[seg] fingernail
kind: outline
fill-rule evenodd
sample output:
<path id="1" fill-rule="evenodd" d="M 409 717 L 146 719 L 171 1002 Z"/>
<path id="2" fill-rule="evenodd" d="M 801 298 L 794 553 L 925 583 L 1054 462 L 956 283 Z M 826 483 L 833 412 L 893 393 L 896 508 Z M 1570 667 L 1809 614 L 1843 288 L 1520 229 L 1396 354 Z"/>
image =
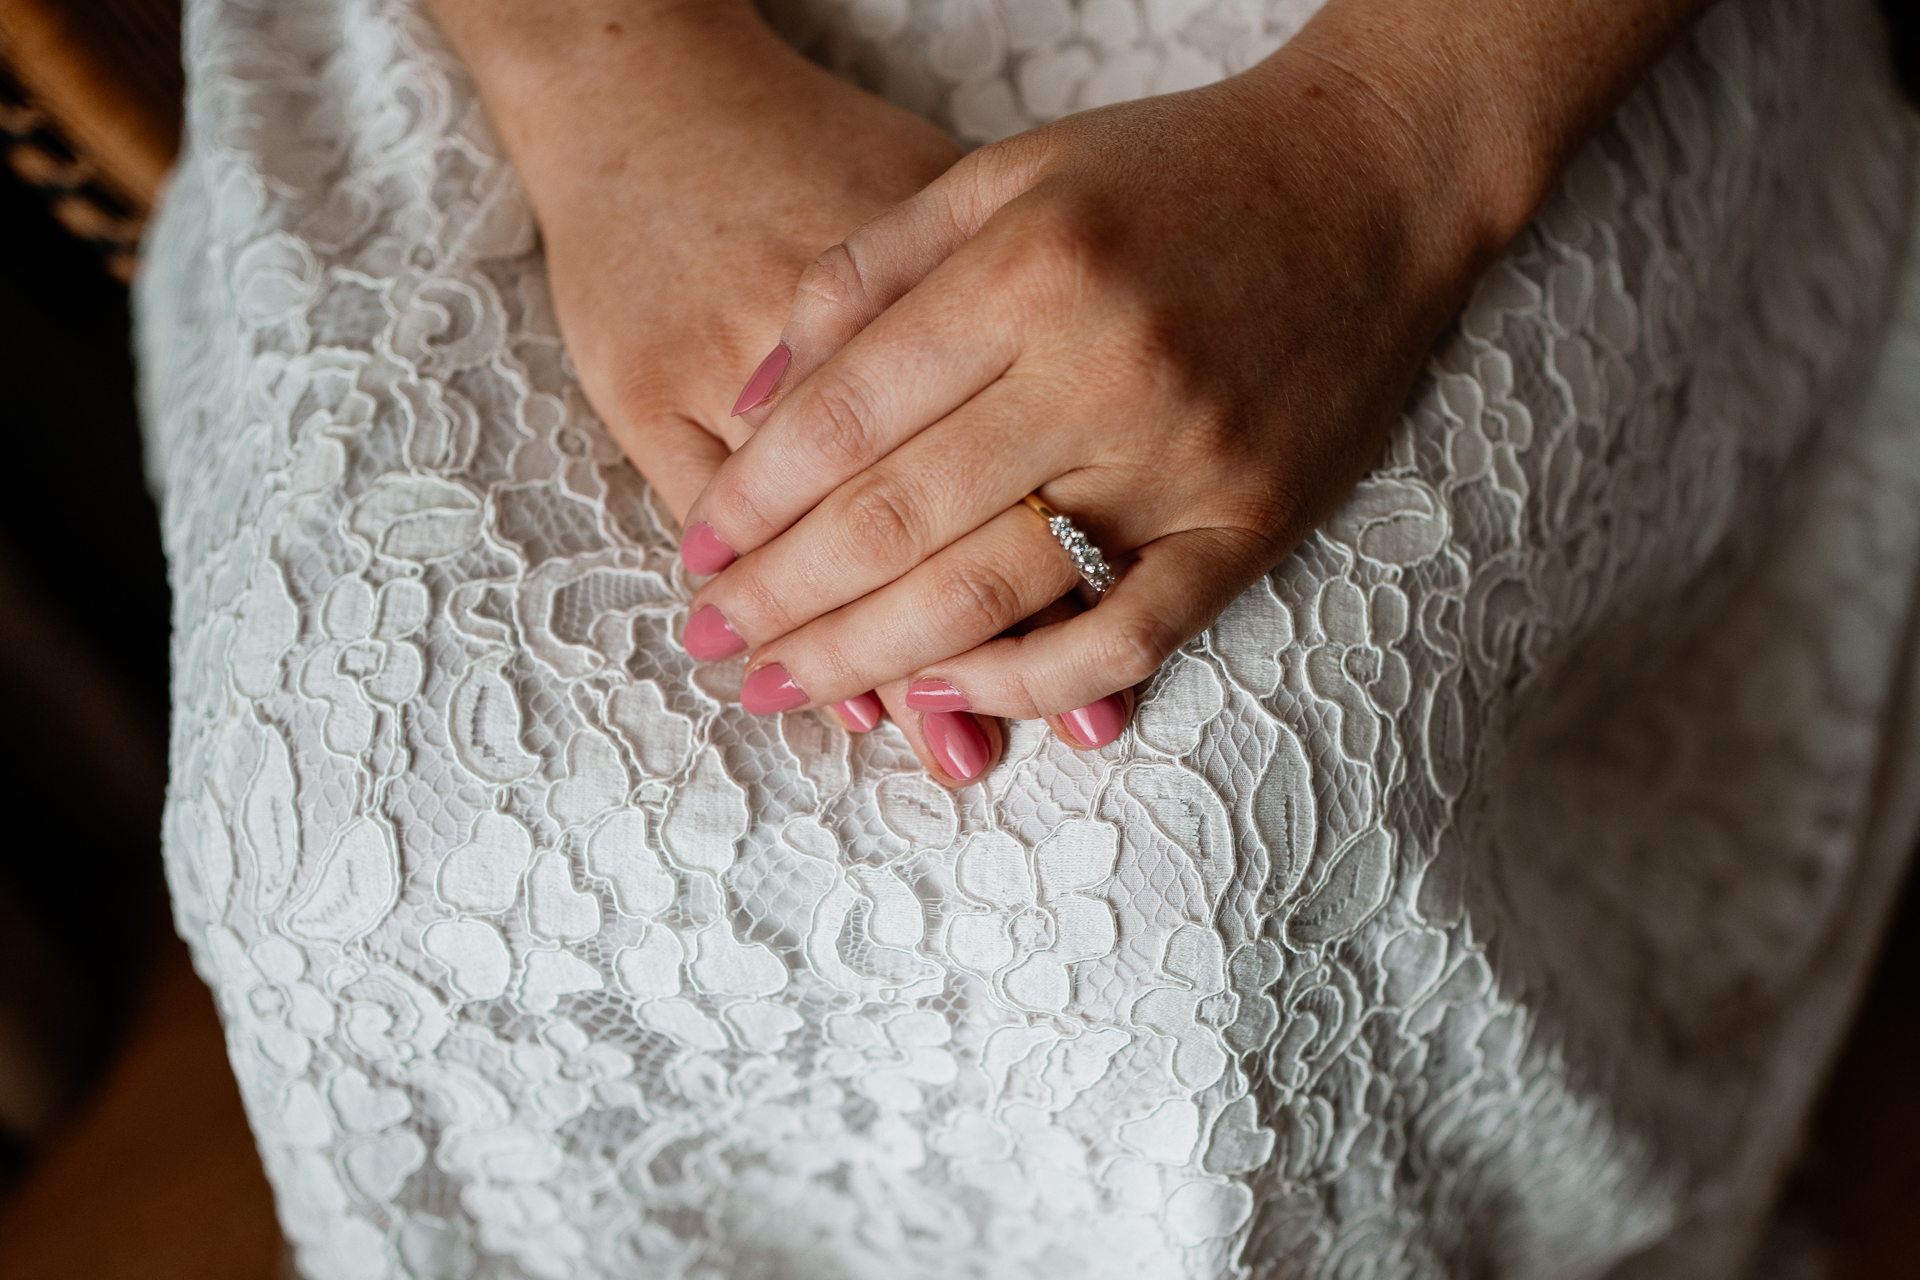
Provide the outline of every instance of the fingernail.
<path id="1" fill-rule="evenodd" d="M 687 569 L 698 575 L 710 575 L 719 572 L 737 559 L 737 554 L 720 539 L 708 523 L 697 523 L 686 530 L 681 547 L 681 558 Z"/>
<path id="2" fill-rule="evenodd" d="M 882 703 L 875 693 L 867 692 L 833 706 L 833 710 L 851 732 L 866 733 L 874 729 L 881 720 L 883 709 Z"/>
<path id="3" fill-rule="evenodd" d="M 682 634 L 682 646 L 689 655 L 702 662 L 715 661 L 729 657 L 745 649 L 746 645 L 715 606 L 706 606 L 693 613 Z"/>
<path id="4" fill-rule="evenodd" d="M 1062 714 L 1061 720 L 1072 735 L 1084 746 L 1090 749 L 1102 747 L 1113 741 L 1125 726 L 1127 716 L 1124 698 L 1117 692 L 1084 707 Z"/>
<path id="5" fill-rule="evenodd" d="M 737 416 L 757 406 L 770 397 L 790 362 L 792 352 L 782 343 L 776 346 L 763 360 L 751 376 L 732 409 L 732 415 Z"/>
<path id="6" fill-rule="evenodd" d="M 930 749 L 947 774 L 956 781 L 970 781 L 985 769 L 989 754 L 987 739 L 975 719 L 969 714 L 938 711 L 923 714 L 922 728 Z"/>
<path id="7" fill-rule="evenodd" d="M 937 680 L 923 680 L 913 684 L 904 696 L 904 704 L 911 709 L 926 712 L 959 712 L 969 710 L 971 705 L 968 699 L 949 683 Z"/>
<path id="8" fill-rule="evenodd" d="M 751 713 L 758 715 L 770 715 L 800 707 L 808 701 L 808 697 L 781 665 L 773 664 L 756 669 L 747 675 L 742 685 L 740 697 L 742 706 Z"/>

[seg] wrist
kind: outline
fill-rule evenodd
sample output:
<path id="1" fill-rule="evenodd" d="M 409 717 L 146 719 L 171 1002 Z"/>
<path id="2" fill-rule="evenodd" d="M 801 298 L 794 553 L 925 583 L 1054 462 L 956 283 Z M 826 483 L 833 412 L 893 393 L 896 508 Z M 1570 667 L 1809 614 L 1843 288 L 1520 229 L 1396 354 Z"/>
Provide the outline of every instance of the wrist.
<path id="1" fill-rule="evenodd" d="M 543 227 L 619 175 L 700 163 L 685 152 L 703 148 L 695 133 L 766 107 L 754 105 L 813 68 L 771 31 L 747 0 L 569 0 L 552 6 L 484 0 L 428 0 L 455 50 L 466 64 L 499 137 L 527 189 Z"/>
<path id="2" fill-rule="evenodd" d="M 1379 6 L 1335 3 L 1287 45 L 1247 73 L 1288 118 L 1283 127 L 1324 139 L 1321 163 L 1340 174 L 1381 230 L 1399 229 L 1420 273 L 1471 282 L 1525 226 L 1554 176 L 1547 159 L 1499 123 L 1481 95 L 1444 50 L 1398 24 L 1373 17 Z"/>
<path id="3" fill-rule="evenodd" d="M 626 60 L 652 41 L 692 36 L 758 21 L 750 0 L 559 0 L 555 3 L 526 4 L 508 0 L 427 0 L 427 5 L 463 59 L 483 80 L 516 83 L 524 79 L 545 80 L 572 70 Z"/>
<path id="4" fill-rule="evenodd" d="M 1530 215 L 1533 199 L 1500 162 L 1473 153 L 1480 141 L 1442 98 L 1412 92 L 1405 78 L 1382 72 L 1386 59 L 1344 37 L 1337 43 L 1311 27 L 1239 79 L 1246 87 L 1244 126 L 1231 130 L 1250 142 L 1272 181 L 1319 192 L 1312 214 L 1324 232 L 1323 268 L 1351 276 L 1355 291 L 1379 290 L 1373 305 L 1385 305 L 1413 330 L 1436 333 Z"/>
<path id="5" fill-rule="evenodd" d="M 1301 33 L 1256 72 L 1289 59 L 1309 60 L 1371 102 L 1380 145 L 1403 168 L 1409 187 L 1462 251 L 1484 266 L 1524 228 L 1572 158 L 1666 50 L 1680 38 L 1712 0 L 1483 0 L 1471 6 L 1436 5 L 1427 0 L 1330 0 Z"/>

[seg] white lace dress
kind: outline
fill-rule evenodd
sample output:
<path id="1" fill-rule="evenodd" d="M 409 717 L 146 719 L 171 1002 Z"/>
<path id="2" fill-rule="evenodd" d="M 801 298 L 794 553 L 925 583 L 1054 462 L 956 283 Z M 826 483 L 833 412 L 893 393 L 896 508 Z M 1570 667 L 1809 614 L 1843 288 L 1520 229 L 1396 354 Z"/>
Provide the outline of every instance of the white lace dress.
<path id="1" fill-rule="evenodd" d="M 675 644 L 689 598 L 672 527 L 585 406 L 557 336 L 531 218 L 463 72 L 422 10 L 405 0 L 193 0 L 187 20 L 191 142 L 152 237 L 140 297 L 150 442 L 176 596 L 174 760 L 165 846 L 178 923 L 224 1012 L 234 1064 L 301 1273 L 311 1280 L 1407 1277 L 1726 1277 L 1739 1268 L 1863 975 L 1917 821 L 1920 726 L 1908 689 L 1920 554 L 1920 291 L 1901 283 L 1917 153 L 1868 0 L 1726 0 L 1632 97 L 1444 336 L 1383 460 L 1330 523 L 1163 669 L 1118 743 L 1081 755 L 1027 723 L 985 782 L 951 795 L 927 781 L 893 728 L 853 739 L 809 713 L 759 720 L 738 707 L 739 663 L 697 667 Z M 1088 105 L 1201 83 L 1258 60 L 1306 18 L 1296 0 L 781 0 L 780 29 L 829 65 L 979 142 Z"/>

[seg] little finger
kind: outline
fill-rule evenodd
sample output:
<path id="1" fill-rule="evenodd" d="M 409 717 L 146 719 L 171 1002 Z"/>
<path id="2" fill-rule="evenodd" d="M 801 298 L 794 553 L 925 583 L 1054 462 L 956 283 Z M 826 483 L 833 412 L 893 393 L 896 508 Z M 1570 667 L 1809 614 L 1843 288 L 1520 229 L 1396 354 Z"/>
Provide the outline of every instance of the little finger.
<path id="1" fill-rule="evenodd" d="M 1000 721 L 963 712 L 917 712 L 904 703 L 905 682 L 895 682 L 881 689 L 882 701 L 929 774 L 937 782 L 953 790 L 979 781 L 999 759 L 1004 751 L 1004 733 Z"/>
<path id="2" fill-rule="evenodd" d="M 609 431 L 630 463 L 643 475 L 676 519 L 684 520 L 687 511 L 729 455 L 729 444 L 692 419 L 679 413 L 665 412 L 623 422 L 608 422 Z"/>

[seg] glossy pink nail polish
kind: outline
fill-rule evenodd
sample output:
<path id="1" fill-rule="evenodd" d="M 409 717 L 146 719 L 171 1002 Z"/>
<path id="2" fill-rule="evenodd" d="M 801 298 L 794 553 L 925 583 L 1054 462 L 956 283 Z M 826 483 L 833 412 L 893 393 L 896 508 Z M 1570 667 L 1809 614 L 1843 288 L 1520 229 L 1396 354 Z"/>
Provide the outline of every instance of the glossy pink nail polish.
<path id="1" fill-rule="evenodd" d="M 740 697 L 742 706 L 751 713 L 758 715 L 770 715 L 794 709 L 806 704 L 808 697 L 781 665 L 773 664 L 756 669 L 747 675 L 742 685 Z"/>
<path id="2" fill-rule="evenodd" d="M 702 662 L 715 661 L 729 657 L 745 649 L 746 645 L 726 620 L 718 608 L 710 605 L 697 610 L 689 619 L 682 636 L 682 645 L 688 654 Z"/>
<path id="3" fill-rule="evenodd" d="M 731 412 L 735 417 L 755 408 L 771 396 L 791 360 L 792 352 L 782 343 L 776 346 L 763 360 L 748 380 Z"/>
<path id="4" fill-rule="evenodd" d="M 737 554 L 720 539 L 708 523 L 697 523 L 686 530 L 681 547 L 681 558 L 687 569 L 696 574 L 709 575 L 717 573 L 737 559 Z"/>
<path id="5" fill-rule="evenodd" d="M 1125 700 L 1121 694 L 1115 693 L 1081 708 L 1062 714 L 1061 719 L 1068 731 L 1084 746 L 1090 749 L 1102 747 L 1113 741 L 1125 727 L 1127 716 Z"/>
<path id="6" fill-rule="evenodd" d="M 989 748 L 985 734 L 973 716 L 963 713 L 935 711 L 926 713 L 922 716 L 922 729 L 930 749 L 946 773 L 956 781 L 969 782 L 983 772 L 988 762 Z"/>
<path id="7" fill-rule="evenodd" d="M 835 705 L 833 710 L 851 732 L 864 733 L 872 731 L 880 722 L 883 712 L 883 705 L 875 693 L 870 691 Z"/>
<path id="8" fill-rule="evenodd" d="M 968 699 L 949 683 L 937 680 L 924 680 L 913 683 L 903 698 L 906 707 L 923 712 L 959 712 L 969 710 L 971 705 Z"/>

